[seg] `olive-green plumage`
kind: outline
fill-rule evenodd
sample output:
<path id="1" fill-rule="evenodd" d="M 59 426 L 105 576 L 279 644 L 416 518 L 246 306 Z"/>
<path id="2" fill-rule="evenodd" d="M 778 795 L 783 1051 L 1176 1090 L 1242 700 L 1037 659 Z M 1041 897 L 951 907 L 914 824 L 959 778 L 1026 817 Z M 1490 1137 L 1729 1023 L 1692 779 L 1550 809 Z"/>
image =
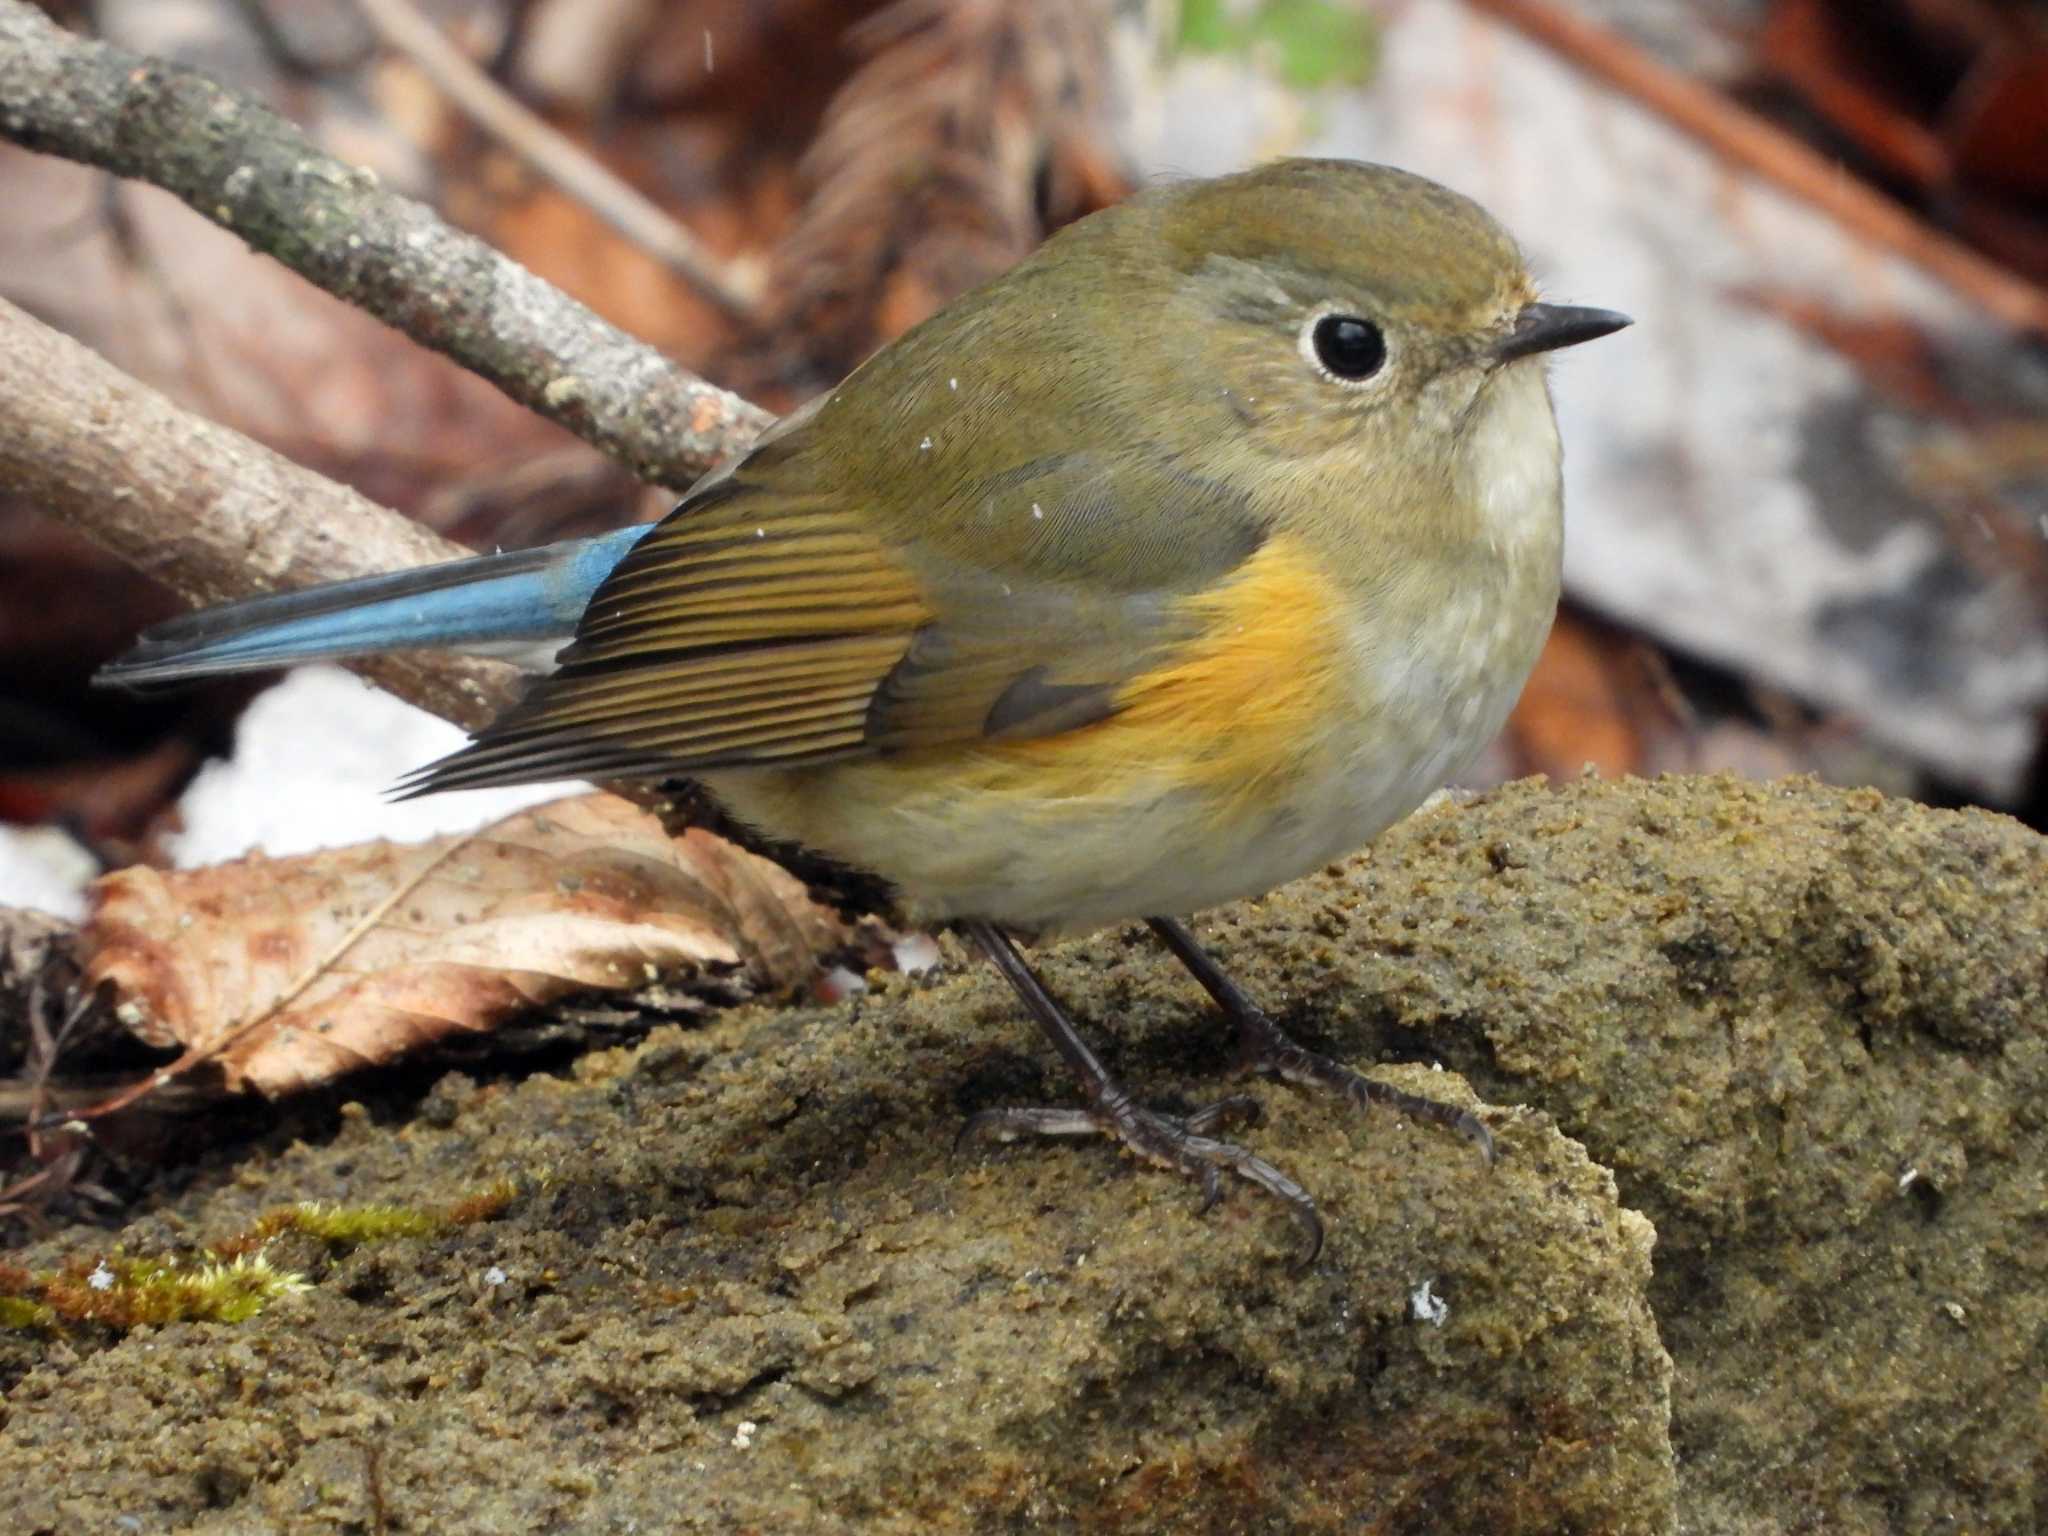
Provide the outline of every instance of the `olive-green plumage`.
<path id="1" fill-rule="evenodd" d="M 1469 1112 L 1401 1093 L 1299 1046 L 1232 986 L 1172 916 L 1261 892 L 1358 847 L 1457 772 L 1499 728 L 1534 663 L 1558 601 L 1562 533 L 1558 438 L 1539 354 L 1618 329 L 1622 316 L 1540 303 L 1513 243 L 1479 207 L 1439 186 L 1387 167 L 1295 159 L 1226 178 L 1161 186 L 1061 232 L 1013 271 L 920 325 L 693 490 L 672 515 L 619 558 L 620 536 L 288 598 L 152 641 L 128 674 L 169 677 L 339 649 L 331 634 L 400 642 L 438 611 L 442 642 L 554 637 L 587 591 L 574 640 L 516 710 L 414 782 L 414 790 L 575 777 L 696 776 L 743 820 L 885 878 L 916 917 L 956 921 L 1001 968 L 1083 1085 L 1083 1109 L 988 1111 L 970 1124 L 997 1134 L 1102 1132 L 1216 1190 L 1225 1169 L 1281 1197 L 1320 1244 L 1314 1200 L 1282 1172 L 1211 1134 L 1217 1115 L 1161 1116 L 1125 1094 L 1030 971 L 1011 938 L 1144 917 L 1237 1024 L 1243 1066 L 1456 1128 L 1489 1153 L 1490 1135 Z"/>
<path id="2" fill-rule="evenodd" d="M 1187 600 L 1225 580 L 1280 530 L 1314 538 L 1335 576 L 1364 592 L 1398 585 L 1404 561 L 1423 577 L 1416 598 L 1458 566 L 1454 545 L 1480 553 L 1480 515 L 1459 479 L 1465 415 L 1491 368 L 1483 359 L 1534 295 L 1513 243 L 1475 203 L 1389 167 L 1289 160 L 1238 176 L 1160 186 L 1058 233 L 1017 268 L 908 332 L 829 394 L 776 426 L 740 464 L 706 479 L 602 587 L 560 669 L 516 712 L 426 778 L 425 788 L 580 774 L 695 772 L 747 764 L 789 765 L 1071 731 L 1113 714 L 1129 680 L 1171 659 L 1201 622 Z M 1386 364 L 1360 387 L 1323 377 L 1303 350 L 1302 325 L 1317 312 L 1367 315 L 1385 333 Z M 1555 571 L 1547 568 L 1524 596 L 1548 611 Z"/>

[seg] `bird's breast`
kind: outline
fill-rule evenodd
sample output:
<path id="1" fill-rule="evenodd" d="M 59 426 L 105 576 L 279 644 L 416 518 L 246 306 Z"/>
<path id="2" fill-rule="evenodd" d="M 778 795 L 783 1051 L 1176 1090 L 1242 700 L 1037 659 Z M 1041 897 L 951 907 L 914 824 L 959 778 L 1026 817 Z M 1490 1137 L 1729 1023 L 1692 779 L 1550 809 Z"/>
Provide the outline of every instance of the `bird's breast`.
<path id="1" fill-rule="evenodd" d="M 1470 452 L 1493 460 L 1445 517 L 1471 531 L 1383 561 L 1369 578 L 1326 540 L 1277 530 L 1223 583 L 1186 599 L 1186 638 L 1161 661 L 1124 682 L 1106 719 L 1027 741 L 969 741 L 798 771 L 735 771 L 709 780 L 739 815 L 886 877 L 924 919 L 976 916 L 1032 931 L 1075 931 L 1142 916 L 1181 913 L 1259 894 L 1355 850 L 1461 770 L 1500 728 L 1538 654 L 1557 602 L 1560 544 L 1556 441 L 1539 377 L 1533 415 L 1524 390 L 1507 396 L 1504 420 L 1477 423 Z"/>
<path id="2" fill-rule="evenodd" d="M 1353 608 L 1349 630 L 1354 700 L 1353 772 L 1345 776 L 1383 827 L 1464 769 L 1502 727 L 1536 662 L 1554 617 L 1561 585 L 1562 513 L 1560 448 L 1551 403 L 1540 365 L 1516 365 L 1488 382 L 1462 438 L 1442 525 L 1447 535 L 1410 550 Z"/>

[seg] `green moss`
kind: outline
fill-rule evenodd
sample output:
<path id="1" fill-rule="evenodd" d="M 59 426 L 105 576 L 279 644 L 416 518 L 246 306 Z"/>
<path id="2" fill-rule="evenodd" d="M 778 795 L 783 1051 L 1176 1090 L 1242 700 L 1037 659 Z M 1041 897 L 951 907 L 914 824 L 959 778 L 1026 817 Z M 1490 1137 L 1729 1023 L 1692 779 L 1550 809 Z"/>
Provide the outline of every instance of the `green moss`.
<path id="1" fill-rule="evenodd" d="M 241 1256 L 225 1263 L 209 1263 L 193 1267 L 153 1260 L 109 1260 L 102 1268 L 113 1277 L 104 1294 L 110 1298 L 110 1309 L 134 1322 L 163 1323 L 178 1321 L 242 1322 L 252 1318 L 277 1298 L 310 1289 L 301 1275 L 275 1269 L 262 1253 Z"/>
<path id="2" fill-rule="evenodd" d="M 30 1331 L 50 1328 L 56 1323 L 56 1316 L 53 1310 L 45 1304 L 18 1296 L 0 1296 L 0 1328 L 12 1331 Z"/>
<path id="3" fill-rule="evenodd" d="M 230 1261 L 197 1264 L 114 1255 L 88 1268 L 78 1264 L 52 1275 L 30 1275 L 20 1293 L 0 1298 L 0 1326 L 15 1330 L 50 1330 L 69 1324 L 95 1324 L 123 1332 L 138 1326 L 193 1321 L 240 1323 L 256 1316 L 277 1298 L 309 1289 L 302 1276 L 276 1269 L 261 1253 L 241 1255 Z"/>
<path id="4" fill-rule="evenodd" d="M 276 1269 L 265 1255 L 266 1244 L 292 1233 L 344 1250 L 433 1234 L 497 1216 L 517 1195 L 517 1185 L 509 1179 L 490 1184 L 441 1209 L 390 1204 L 325 1205 L 309 1201 L 273 1210 L 245 1230 L 210 1246 L 208 1260 L 197 1262 L 112 1255 L 90 1263 L 73 1263 L 57 1273 L 36 1273 L 14 1266 L 0 1266 L 0 1330 L 49 1331 L 71 1324 L 93 1324 L 123 1332 L 138 1326 L 187 1321 L 240 1323 L 256 1316 L 278 1297 L 311 1288 L 301 1275 Z"/>
<path id="5" fill-rule="evenodd" d="M 325 1205 L 311 1200 L 269 1211 L 245 1230 L 210 1246 L 213 1255 L 224 1260 L 259 1251 L 271 1240 L 284 1234 L 298 1234 L 343 1250 L 401 1239 L 427 1236 L 496 1217 L 517 1197 L 519 1185 L 510 1178 L 496 1181 L 442 1208 L 377 1203 Z"/>
<path id="6" fill-rule="evenodd" d="M 448 1224 L 446 1217 L 430 1210 L 393 1204 L 323 1205 L 317 1202 L 302 1202 L 280 1213 L 282 1229 L 295 1231 L 339 1247 L 348 1248 L 406 1238 L 428 1236 L 443 1230 Z"/>

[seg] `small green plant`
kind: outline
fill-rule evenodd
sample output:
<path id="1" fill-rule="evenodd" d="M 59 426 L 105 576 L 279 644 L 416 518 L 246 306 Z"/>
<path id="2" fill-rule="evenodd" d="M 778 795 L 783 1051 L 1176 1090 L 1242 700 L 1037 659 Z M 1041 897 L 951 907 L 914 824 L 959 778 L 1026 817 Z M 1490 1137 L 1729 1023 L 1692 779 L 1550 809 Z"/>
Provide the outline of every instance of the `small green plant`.
<path id="1" fill-rule="evenodd" d="M 93 1324 L 123 1332 L 138 1326 L 187 1321 L 239 1323 L 255 1316 L 277 1298 L 311 1288 L 303 1276 L 274 1268 L 265 1254 L 267 1244 L 286 1233 L 300 1234 L 340 1250 L 423 1236 L 496 1217 L 517 1197 L 518 1184 L 505 1178 L 441 1209 L 385 1204 L 327 1205 L 308 1201 L 270 1211 L 245 1230 L 211 1245 L 204 1261 L 133 1258 L 118 1253 L 92 1261 L 78 1261 L 55 1273 L 35 1273 L 16 1265 L 0 1264 L 0 1329 L 50 1331 L 74 1324 Z"/>
<path id="2" fill-rule="evenodd" d="M 427 1209 L 390 1204 L 326 1205 L 316 1202 L 303 1202 L 264 1219 L 258 1226 L 269 1228 L 271 1235 L 291 1230 L 343 1249 L 400 1239 L 432 1235 L 450 1224 L 441 1214 Z"/>
<path id="3" fill-rule="evenodd" d="M 1379 31 L 1375 20 L 1354 2 L 1342 0 L 1183 0 L 1180 42 L 1189 51 L 1270 56 L 1281 79 L 1299 89 L 1365 83 L 1373 76 L 1379 62 Z"/>
<path id="4" fill-rule="evenodd" d="M 47 1304 L 20 1296 L 0 1296 L 0 1329 L 15 1331 L 33 1331 L 53 1328 L 57 1322 L 56 1313 Z"/>
<path id="5" fill-rule="evenodd" d="M 25 1286 L 1 1299 L 0 1319 L 15 1328 L 49 1328 L 64 1324 L 93 1323 L 122 1332 L 139 1326 L 188 1321 L 244 1322 L 278 1298 L 309 1288 L 302 1276 L 275 1269 L 261 1253 L 243 1255 L 228 1262 L 187 1263 L 112 1255 L 88 1267 L 80 1262 L 48 1277 L 25 1274 Z"/>

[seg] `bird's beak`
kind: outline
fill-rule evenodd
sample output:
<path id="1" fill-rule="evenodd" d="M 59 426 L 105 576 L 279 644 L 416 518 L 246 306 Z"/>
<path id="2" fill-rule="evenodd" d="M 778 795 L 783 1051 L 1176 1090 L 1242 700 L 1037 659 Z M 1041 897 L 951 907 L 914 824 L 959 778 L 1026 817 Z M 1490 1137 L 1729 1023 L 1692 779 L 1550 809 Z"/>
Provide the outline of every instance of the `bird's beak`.
<path id="1" fill-rule="evenodd" d="M 1616 332 L 1632 324 L 1632 318 L 1611 310 L 1532 302 L 1521 309 L 1510 332 L 1493 348 L 1493 359 L 1501 363 L 1590 341 Z"/>

